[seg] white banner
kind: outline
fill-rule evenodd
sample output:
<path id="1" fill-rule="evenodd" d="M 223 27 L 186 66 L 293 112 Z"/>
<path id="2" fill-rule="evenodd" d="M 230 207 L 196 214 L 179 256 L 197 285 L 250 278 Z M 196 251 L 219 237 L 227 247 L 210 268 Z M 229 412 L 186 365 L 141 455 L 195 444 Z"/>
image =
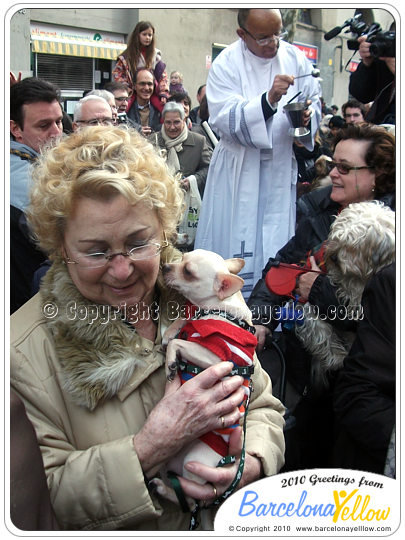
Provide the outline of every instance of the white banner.
<path id="1" fill-rule="evenodd" d="M 225 536 L 305 536 L 309 537 L 328 536 L 336 537 L 343 536 L 391 536 L 400 525 L 400 488 L 399 481 L 388 477 L 361 471 L 337 469 L 315 469 L 285 473 L 262 479 L 235 492 L 218 510 L 215 521 L 215 532 Z"/>

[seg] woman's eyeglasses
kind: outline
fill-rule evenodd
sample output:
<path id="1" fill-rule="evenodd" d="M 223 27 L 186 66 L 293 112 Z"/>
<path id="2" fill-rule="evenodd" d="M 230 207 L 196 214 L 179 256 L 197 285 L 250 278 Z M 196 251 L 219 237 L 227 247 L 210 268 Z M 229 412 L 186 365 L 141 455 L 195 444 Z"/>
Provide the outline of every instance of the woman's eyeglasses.
<path id="1" fill-rule="evenodd" d="M 161 243 L 150 242 L 140 246 L 135 247 L 128 251 L 109 254 L 102 252 L 87 254 L 75 254 L 76 261 L 67 256 L 65 260 L 66 264 L 76 264 L 79 266 L 87 268 L 99 268 L 105 266 L 114 258 L 120 255 L 128 258 L 134 261 L 140 261 L 153 258 L 160 254 L 162 250 L 168 246 L 168 241 L 166 239 Z"/>
<path id="2" fill-rule="evenodd" d="M 339 173 L 343 175 L 347 175 L 350 171 L 355 170 L 370 169 L 374 169 L 374 167 L 370 166 L 352 166 L 348 164 L 340 163 L 333 161 L 329 161 L 328 160 L 327 165 L 329 172 L 331 172 L 333 168 L 337 167 L 336 168 Z"/>

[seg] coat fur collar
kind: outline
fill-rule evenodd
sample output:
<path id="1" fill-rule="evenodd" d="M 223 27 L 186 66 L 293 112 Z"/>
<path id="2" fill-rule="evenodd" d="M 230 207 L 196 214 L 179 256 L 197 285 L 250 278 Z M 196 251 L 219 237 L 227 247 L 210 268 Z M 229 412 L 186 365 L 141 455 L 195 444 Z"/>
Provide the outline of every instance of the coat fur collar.
<path id="1" fill-rule="evenodd" d="M 158 365 L 154 367 L 150 365 L 150 355 L 147 364 L 141 353 L 140 344 L 143 340 L 134 329 L 122 320 L 119 313 L 114 312 L 113 308 L 92 303 L 82 296 L 72 281 L 66 267 L 62 261 L 55 261 L 43 280 L 40 293 L 42 298 L 43 306 L 52 305 L 58 309 L 55 318 L 48 318 L 46 323 L 53 336 L 56 350 L 62 368 L 64 389 L 71 395 L 75 403 L 93 410 L 100 402 L 113 397 L 133 378 L 138 386 L 146 376 L 163 363 L 163 356 L 157 355 L 156 361 Z"/>

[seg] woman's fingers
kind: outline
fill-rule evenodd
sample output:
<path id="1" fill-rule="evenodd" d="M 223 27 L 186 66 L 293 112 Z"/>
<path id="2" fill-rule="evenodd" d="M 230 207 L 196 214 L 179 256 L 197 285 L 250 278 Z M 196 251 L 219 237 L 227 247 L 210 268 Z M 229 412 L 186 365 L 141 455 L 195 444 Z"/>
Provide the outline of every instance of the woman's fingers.
<path id="1" fill-rule="evenodd" d="M 240 387 L 225 399 L 219 401 L 216 407 L 216 413 L 220 421 L 220 425 L 214 425 L 212 429 L 217 429 L 229 426 L 239 422 L 241 415 L 239 408 L 240 405 L 246 396 L 245 392 L 244 387 Z M 222 422 L 222 418 L 224 418 L 224 422 Z"/>
<path id="2" fill-rule="evenodd" d="M 245 397 L 245 389 L 243 385 L 243 378 L 237 375 L 229 377 L 233 364 L 229 362 L 222 362 L 198 374 L 181 386 L 178 375 L 172 382 L 167 384 L 164 398 L 153 409 L 141 431 L 136 435 L 134 441 L 137 448 L 148 449 L 142 457 L 149 468 L 163 461 L 176 454 L 184 445 L 206 433 L 227 427 L 239 422 L 240 416 L 239 406 Z"/>
<path id="3" fill-rule="evenodd" d="M 239 425 L 232 432 L 230 436 L 228 455 L 232 455 L 235 456 L 236 460 L 235 464 L 223 466 L 224 467 L 212 467 L 196 461 L 191 461 L 186 464 L 185 467 L 188 471 L 196 475 L 217 486 L 218 494 L 220 494 L 227 489 L 234 478 L 236 474 L 240 457 L 242 450 L 243 441 L 242 434 L 243 433 L 242 429 Z"/>
<path id="4" fill-rule="evenodd" d="M 165 392 L 165 396 L 168 396 L 172 394 L 176 393 L 181 386 L 181 382 L 180 377 L 178 373 L 176 373 L 173 379 L 169 381 L 166 382 Z"/>
<path id="5" fill-rule="evenodd" d="M 203 500 L 209 503 L 225 492 L 229 487 L 237 474 L 242 447 L 243 442 L 242 437 L 243 432 L 241 427 L 237 427 L 232 433 L 230 438 L 229 455 L 235 455 L 236 461 L 234 464 L 221 467 L 214 467 L 206 465 L 197 461 L 190 461 L 184 466 L 189 472 L 198 476 L 207 482 L 203 485 L 196 483 L 185 478 L 178 477 L 184 491 L 187 495 L 199 500 Z"/>
<path id="6" fill-rule="evenodd" d="M 188 471 L 202 478 L 207 482 L 211 483 L 217 487 L 218 495 L 223 493 L 230 484 L 236 474 L 237 469 L 234 465 L 223 467 L 211 467 L 195 461 L 186 464 L 185 467 Z"/>
<path id="7" fill-rule="evenodd" d="M 221 377 L 229 373 L 232 368 L 232 363 L 224 362 L 225 366 L 217 365 L 209 368 L 181 385 L 177 374 L 172 383 L 167 383 L 163 401 L 155 407 L 163 412 L 165 417 L 169 416 L 175 426 L 175 430 L 187 427 L 187 433 L 199 429 L 195 436 L 199 436 L 204 432 L 223 427 L 221 419 L 222 416 L 229 415 L 229 422 L 236 422 L 239 418 L 238 406 L 244 398 L 243 378 L 239 376 L 228 377 L 223 381 Z"/>
<path id="8" fill-rule="evenodd" d="M 317 264 L 314 256 L 310 256 L 309 261 L 310 259 L 311 268 L 312 270 L 321 271 L 319 266 Z"/>
<path id="9" fill-rule="evenodd" d="M 193 378 L 193 381 L 200 385 L 202 389 L 207 389 L 213 386 L 224 377 L 228 375 L 232 370 L 233 366 L 232 362 L 224 361 L 226 362 L 220 362 L 208 368 L 198 375 L 197 377 Z"/>
<path id="10" fill-rule="evenodd" d="M 187 479 L 183 477 L 178 477 L 181 487 L 186 496 L 192 497 L 193 499 L 203 501 L 210 503 L 220 495 L 217 488 L 214 489 L 214 485 L 210 483 L 200 484 Z"/>
<path id="11" fill-rule="evenodd" d="M 228 451 L 229 455 L 233 455 L 239 458 L 241 454 L 242 450 L 243 442 L 243 438 L 242 436 L 243 432 L 242 427 L 239 426 L 232 430 L 229 441 L 229 449 Z"/>

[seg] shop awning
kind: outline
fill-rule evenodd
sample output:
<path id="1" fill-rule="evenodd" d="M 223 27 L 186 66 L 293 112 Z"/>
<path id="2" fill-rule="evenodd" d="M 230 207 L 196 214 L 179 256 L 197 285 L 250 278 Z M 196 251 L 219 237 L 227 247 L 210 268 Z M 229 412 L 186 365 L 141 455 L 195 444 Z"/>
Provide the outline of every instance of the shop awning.
<path id="1" fill-rule="evenodd" d="M 32 38 L 32 51 L 36 53 L 54 54 L 81 57 L 96 58 L 112 60 L 116 60 L 119 54 L 126 48 L 125 44 L 102 42 L 86 40 L 71 40 L 36 36 Z"/>

